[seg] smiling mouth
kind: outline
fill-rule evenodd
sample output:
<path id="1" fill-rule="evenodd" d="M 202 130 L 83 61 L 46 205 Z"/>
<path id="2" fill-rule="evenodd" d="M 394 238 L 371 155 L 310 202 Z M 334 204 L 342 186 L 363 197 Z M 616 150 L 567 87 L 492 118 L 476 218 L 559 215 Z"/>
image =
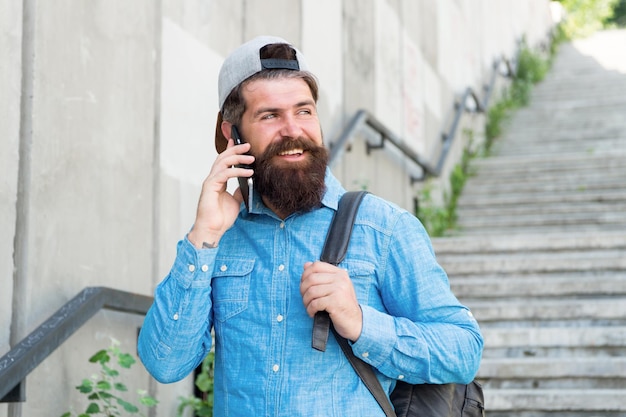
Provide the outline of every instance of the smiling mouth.
<path id="1" fill-rule="evenodd" d="M 290 150 L 286 150 L 279 153 L 280 156 L 289 156 L 300 155 L 304 153 L 304 150 L 302 149 L 292 149 Z"/>

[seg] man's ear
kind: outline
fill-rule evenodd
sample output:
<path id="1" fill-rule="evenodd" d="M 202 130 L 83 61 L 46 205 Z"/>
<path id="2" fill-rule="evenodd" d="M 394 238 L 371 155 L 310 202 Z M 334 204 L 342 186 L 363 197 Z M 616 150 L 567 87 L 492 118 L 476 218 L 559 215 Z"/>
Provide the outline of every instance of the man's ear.
<path id="1" fill-rule="evenodd" d="M 215 129 L 215 148 L 218 154 L 223 152 L 227 147 L 228 142 L 227 137 L 231 136 L 225 136 L 222 130 L 222 126 L 223 120 L 221 112 L 218 111 L 216 124 Z M 230 128 L 228 132 L 230 134 Z"/>
<path id="2" fill-rule="evenodd" d="M 232 123 L 231 123 L 227 121 L 222 121 L 221 126 L 221 130 L 223 135 L 227 140 L 231 138 L 232 138 L 231 132 L 232 128 Z"/>

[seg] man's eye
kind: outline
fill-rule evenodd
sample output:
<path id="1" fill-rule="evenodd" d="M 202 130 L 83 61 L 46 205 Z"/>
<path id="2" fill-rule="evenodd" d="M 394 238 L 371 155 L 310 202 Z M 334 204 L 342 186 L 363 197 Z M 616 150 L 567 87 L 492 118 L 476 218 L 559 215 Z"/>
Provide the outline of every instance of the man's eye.
<path id="1" fill-rule="evenodd" d="M 274 114 L 266 114 L 262 116 L 262 119 L 265 120 L 274 118 L 277 116 Z"/>

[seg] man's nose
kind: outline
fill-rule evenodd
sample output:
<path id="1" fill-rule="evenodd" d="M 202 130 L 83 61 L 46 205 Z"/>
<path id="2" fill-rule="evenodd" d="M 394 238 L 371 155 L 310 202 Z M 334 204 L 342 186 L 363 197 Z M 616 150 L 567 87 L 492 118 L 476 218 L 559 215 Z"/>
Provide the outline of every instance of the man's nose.
<path id="1" fill-rule="evenodd" d="M 302 128 L 294 116 L 289 116 L 284 118 L 284 122 L 282 126 L 280 132 L 281 136 L 285 137 L 294 138 L 300 137 L 302 132 Z"/>

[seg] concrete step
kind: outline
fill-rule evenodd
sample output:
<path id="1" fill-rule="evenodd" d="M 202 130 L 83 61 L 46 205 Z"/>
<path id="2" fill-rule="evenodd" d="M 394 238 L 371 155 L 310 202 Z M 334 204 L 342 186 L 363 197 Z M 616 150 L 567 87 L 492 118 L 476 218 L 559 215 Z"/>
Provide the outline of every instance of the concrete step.
<path id="1" fill-rule="evenodd" d="M 526 232 L 531 233 L 539 233 L 541 232 L 552 233 L 576 231 L 583 233 L 606 232 L 618 229 L 623 229 L 623 224 L 614 224 L 610 223 L 604 224 L 599 224 L 589 224 L 545 225 L 547 224 L 532 226 L 499 226 L 497 230 L 492 228 L 491 229 L 482 227 L 476 228 L 466 228 L 447 232 L 452 235 L 461 233 L 466 236 L 473 236 L 510 235 Z"/>
<path id="2" fill-rule="evenodd" d="M 518 165 L 508 164 L 506 159 L 492 161 L 492 165 L 488 166 L 473 165 L 470 169 L 472 170 L 467 179 L 467 186 L 462 194 L 468 194 L 468 190 L 485 186 L 501 185 L 504 189 L 509 186 L 508 192 L 518 191 L 512 186 L 518 184 L 526 188 L 530 188 L 552 184 L 556 186 L 565 184 L 574 189 L 584 190 L 593 185 L 609 184 L 619 188 L 623 188 L 623 182 L 626 177 L 626 162 L 622 160 L 612 160 L 608 158 L 600 158 L 594 166 L 590 166 L 588 158 L 581 157 L 576 160 L 561 161 L 553 158 L 545 164 L 541 164 L 534 155 L 518 155 L 519 160 L 524 158 L 526 164 Z"/>
<path id="3" fill-rule="evenodd" d="M 577 192 L 591 189 L 595 190 L 619 188 L 626 188 L 626 170 L 616 169 L 590 173 L 583 171 L 573 171 L 566 176 L 558 175 L 553 172 L 526 172 L 524 176 L 514 172 L 503 173 L 499 178 L 488 175 L 477 175 L 470 178 L 463 190 L 463 194 L 475 196 L 475 195 L 499 193 L 515 193 L 543 191 L 570 191 Z"/>
<path id="4" fill-rule="evenodd" d="M 564 327 L 570 327 L 574 325 L 592 325 L 598 323 L 626 326 L 626 297 L 612 295 L 604 297 L 590 297 L 566 298 L 544 297 L 538 299 L 516 298 L 504 298 L 497 300 L 481 300 L 465 299 L 464 303 L 471 309 L 475 317 L 481 324 L 494 323 L 522 326 L 529 322 L 534 323 L 542 322 L 545 326 L 558 324 Z M 626 280 L 626 276 L 621 278 Z"/>
<path id="5" fill-rule="evenodd" d="M 576 136 L 577 142 L 563 137 L 568 134 L 560 130 L 556 133 L 552 131 L 543 131 L 535 133 L 524 133 L 530 135 L 534 135 L 534 141 L 521 141 L 507 145 L 505 149 L 500 150 L 497 143 L 492 147 L 492 151 L 498 152 L 499 157 L 514 156 L 518 156 L 522 157 L 531 156 L 539 156 L 552 155 L 556 158 L 563 153 L 569 153 L 580 152 L 589 155 L 599 152 L 607 153 L 617 149 L 625 142 L 625 138 L 613 132 L 619 127 L 605 127 L 602 132 L 597 132 L 593 134 L 588 133 L 583 129 L 578 129 L 577 133 L 571 134 Z M 591 135 L 596 139 L 591 143 L 581 143 L 577 141 L 582 141 Z M 554 138 L 547 143 L 547 138 L 552 136 Z"/>
<path id="6" fill-rule="evenodd" d="M 626 217 L 623 213 L 617 212 L 609 207 L 603 209 L 590 211 L 580 212 L 573 210 L 569 213 L 552 213 L 551 210 L 539 208 L 535 210 L 527 209 L 530 213 L 510 213 L 505 210 L 501 210 L 500 214 L 488 216 L 483 213 L 481 217 L 475 216 L 464 216 L 458 223 L 458 227 L 463 231 L 477 228 L 490 229 L 502 227 L 507 228 L 517 227 L 522 228 L 544 226 L 569 226 L 575 228 L 584 224 L 588 226 L 592 225 L 595 226 L 620 227 L 626 230 Z"/>
<path id="7" fill-rule="evenodd" d="M 518 157 L 531 159 L 545 157 L 550 159 L 552 164 L 567 155 L 577 155 L 580 159 L 585 160 L 599 154 L 608 158 L 611 152 L 619 152 L 625 141 L 626 132 L 616 133 L 619 127 L 604 126 L 602 130 L 594 128 L 577 128 L 575 133 L 569 133 L 571 130 L 553 129 L 538 130 L 531 132 L 522 132 L 518 134 L 531 137 L 531 139 L 514 137 L 505 146 L 496 141 L 492 146 L 490 155 L 488 159 L 498 160 L 499 158 Z M 571 170 L 576 171 L 578 167 L 572 165 Z M 588 133 L 589 129 L 596 132 Z"/>
<path id="8" fill-rule="evenodd" d="M 609 249 L 626 248 L 626 233 L 617 230 L 612 232 L 598 233 L 589 236 L 578 233 L 563 233 L 519 234 L 506 236 L 462 237 L 464 236 L 440 238 L 433 238 L 432 243 L 437 255 L 456 254 L 470 254 L 475 252 L 484 254 L 493 253 L 529 251 L 541 252 L 580 249 Z"/>
<path id="9" fill-rule="evenodd" d="M 587 152 L 587 149 L 607 141 L 613 142 L 617 148 L 615 149 L 622 149 L 625 132 L 621 129 L 619 123 L 608 123 L 598 127 L 582 127 L 562 125 L 539 124 L 532 126 L 528 126 L 514 130 L 506 130 L 504 138 L 495 142 L 496 147 L 500 142 L 507 141 L 505 148 L 517 146 L 521 148 L 523 146 L 538 153 L 545 152 L 545 147 L 552 144 L 564 145 L 569 144 L 574 148 L 573 152 Z M 558 154 L 563 153 L 563 150 L 559 150 Z"/>
<path id="10" fill-rule="evenodd" d="M 608 178 L 588 177 L 579 181 L 574 178 L 568 179 L 561 178 L 554 181 L 528 181 L 525 179 L 512 179 L 509 181 L 503 178 L 501 182 L 496 182 L 492 179 L 487 179 L 476 181 L 464 190 L 463 195 L 467 195 L 470 200 L 476 200 L 484 196 L 489 197 L 496 193 L 499 194 L 518 195 L 522 196 L 527 195 L 533 196 L 548 193 L 570 193 L 579 194 L 589 191 L 596 192 L 604 190 L 609 191 L 626 190 L 626 174 L 622 180 L 621 173 L 609 174 Z"/>
<path id="11" fill-rule="evenodd" d="M 489 350 L 493 349 L 499 352 L 502 348 L 513 348 L 518 350 L 522 349 L 525 355 L 537 355 L 535 349 L 558 349 L 561 354 L 568 349 L 579 348 L 584 348 L 588 350 L 610 348 L 617 348 L 626 350 L 626 326 L 551 327 L 547 326 L 541 327 L 499 327 L 480 325 L 485 341 L 485 357 L 495 357 L 489 354 Z"/>
<path id="12" fill-rule="evenodd" d="M 556 252 L 537 253 L 530 255 L 526 253 L 486 254 L 475 254 L 471 256 L 457 255 L 442 255 L 438 256 L 439 261 L 445 268 L 448 274 L 455 277 L 467 275 L 488 274 L 532 274 L 543 273 L 593 271 L 626 271 L 626 258 L 624 249 L 604 249 L 591 251 L 585 250 L 579 250 Z"/>
<path id="13" fill-rule="evenodd" d="M 572 216 L 572 220 L 582 221 L 586 218 L 590 223 L 606 222 L 608 217 L 615 217 L 615 213 L 626 213 L 626 201 L 610 203 L 594 202 L 584 202 L 568 204 L 551 204 L 533 205 L 529 204 L 503 207 L 491 207 L 483 209 L 476 207 L 457 210 L 458 217 L 463 220 L 458 222 L 461 227 L 470 227 L 474 225 L 483 225 L 491 221 L 491 226 L 521 224 L 525 225 L 534 224 L 545 224 L 549 221 L 553 224 L 563 224 L 562 218 Z M 545 221 L 537 222 L 536 217 L 543 217 Z M 622 218 L 614 219 L 618 224 Z M 601 220 L 603 216 L 607 218 Z"/>
<path id="14" fill-rule="evenodd" d="M 626 358 L 622 357 L 608 358 L 541 358 L 528 357 L 524 358 L 490 358 L 482 360 L 480 371 L 478 375 L 479 380 L 488 382 L 483 382 L 484 387 L 494 387 L 497 380 L 515 380 L 509 386 L 499 383 L 497 388 L 513 388 L 512 384 L 517 388 L 521 388 L 530 381 L 537 389 L 540 379 L 558 379 L 562 385 L 565 379 L 573 379 L 577 381 L 569 383 L 567 388 L 591 388 L 590 381 L 607 380 L 605 385 L 614 385 L 621 384 L 622 388 L 626 389 Z"/>
<path id="15" fill-rule="evenodd" d="M 554 115 L 559 119 L 565 119 L 568 115 L 560 113 L 569 112 L 585 112 L 593 118 L 601 117 L 608 119 L 616 118 L 612 112 L 601 112 L 608 107 L 613 107 L 620 111 L 626 110 L 626 100 L 623 95 L 616 93 L 608 95 L 602 95 L 601 86 L 597 89 L 589 90 L 583 92 L 579 91 L 566 93 L 557 89 L 554 90 L 557 95 L 548 100 L 546 96 L 543 97 L 535 95 L 531 96 L 530 106 L 523 109 L 519 112 L 521 120 L 527 117 L 533 119 L 533 121 L 542 120 L 547 120 L 548 117 Z M 612 86 L 623 92 L 626 91 L 623 84 Z M 571 120 L 567 119 L 569 123 L 581 123 L 581 121 Z M 545 113 L 549 110 L 549 114 Z"/>
<path id="16" fill-rule="evenodd" d="M 602 129 L 605 125 L 615 126 L 619 124 L 620 120 L 620 115 L 626 114 L 626 107 L 623 97 L 620 105 L 615 101 L 600 105 L 596 105 L 592 110 L 590 107 L 584 107 L 581 103 L 570 105 L 560 104 L 561 108 L 557 111 L 553 110 L 554 104 L 543 109 L 531 110 L 523 109 L 508 121 L 506 132 L 517 130 L 523 132 L 530 127 L 544 125 L 553 128 L 585 128 L 596 127 Z M 615 107 L 617 107 L 618 112 L 615 112 Z"/>
<path id="17" fill-rule="evenodd" d="M 505 277 L 498 275 L 486 276 L 482 274 L 475 276 L 451 277 L 451 288 L 455 295 L 464 303 L 473 305 L 474 300 L 484 301 L 489 300 L 497 300 L 508 297 L 518 297 L 530 300 L 539 300 L 549 297 L 594 296 L 626 296 L 626 272 L 615 273 L 609 272 L 587 271 L 588 272 L 572 271 L 574 272 L 524 275 L 520 274 L 511 274 Z"/>
<path id="18" fill-rule="evenodd" d="M 505 416 L 512 417 L 521 416 L 525 417 L 562 416 L 574 417 L 591 416 L 624 416 L 626 412 L 626 389 L 605 390 L 559 389 L 546 390 L 524 389 L 512 389 L 508 390 L 485 390 L 485 402 L 489 417 L 496 417 Z M 617 412 L 623 414 L 605 414 L 608 412 Z M 528 413 L 537 411 L 544 412 L 540 414 Z M 502 410 L 505 414 L 496 414 Z"/>
<path id="19" fill-rule="evenodd" d="M 586 147 L 577 152 L 566 153 L 562 152 L 557 155 L 527 155 L 493 156 L 486 158 L 479 158 L 472 160 L 471 169 L 475 174 L 472 178 L 513 173 L 517 175 L 539 172 L 547 173 L 570 172 L 578 173 L 587 172 L 591 173 L 615 169 L 618 172 L 623 172 L 622 168 L 626 168 L 626 151 L 618 148 L 608 152 L 588 152 Z"/>
<path id="20" fill-rule="evenodd" d="M 621 203 L 626 200 L 626 190 L 622 189 L 600 190 L 599 191 L 586 189 L 578 192 L 564 192 L 560 191 L 527 193 L 523 193 L 480 195 L 476 196 L 464 193 L 459 198 L 457 203 L 460 211 L 466 208 L 471 208 L 485 206 L 515 206 L 524 205 L 529 206 L 543 204 L 554 204 L 559 205 L 564 204 L 594 202 Z"/>

